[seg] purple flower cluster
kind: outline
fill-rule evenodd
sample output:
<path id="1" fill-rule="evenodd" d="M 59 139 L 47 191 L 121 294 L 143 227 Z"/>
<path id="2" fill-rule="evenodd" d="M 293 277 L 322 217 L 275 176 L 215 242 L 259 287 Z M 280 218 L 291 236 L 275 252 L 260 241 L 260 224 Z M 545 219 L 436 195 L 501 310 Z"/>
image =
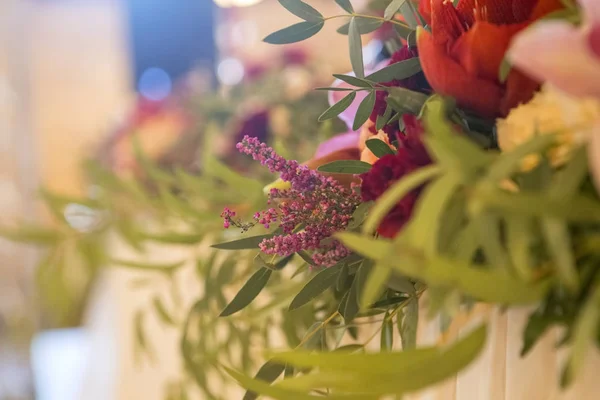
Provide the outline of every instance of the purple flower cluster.
<path id="1" fill-rule="evenodd" d="M 286 190 L 271 189 L 268 201 L 273 207 L 255 214 L 254 221 L 268 228 L 274 223 L 278 223 L 282 234 L 262 241 L 259 248 L 266 254 L 286 256 L 302 250 L 314 252 L 313 259 L 317 265 L 330 266 L 348 255 L 349 251 L 340 242 L 329 239 L 334 233 L 344 230 L 350 221 L 353 213 L 360 201 L 360 197 L 353 189 L 345 187 L 332 178 L 324 176 L 293 160 L 287 160 L 276 154 L 274 150 L 255 138 L 247 136 L 236 146 L 242 153 L 250 155 L 274 173 L 280 174 L 281 179 L 291 183 L 291 188 Z M 233 219 L 236 214 L 227 208 L 222 215 L 226 229 L 231 225 L 243 228 L 249 226 Z"/>

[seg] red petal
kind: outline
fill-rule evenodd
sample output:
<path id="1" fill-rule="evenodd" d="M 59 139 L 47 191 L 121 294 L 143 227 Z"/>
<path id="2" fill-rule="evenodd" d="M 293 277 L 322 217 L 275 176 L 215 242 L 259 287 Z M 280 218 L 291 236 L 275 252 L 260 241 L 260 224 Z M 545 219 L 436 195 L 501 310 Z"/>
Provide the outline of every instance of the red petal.
<path id="1" fill-rule="evenodd" d="M 457 10 L 464 20 L 472 24 L 476 21 L 485 21 L 497 24 L 510 24 L 524 22 L 528 20 L 533 10 L 538 2 L 538 0 L 461 0 L 457 6 Z"/>
<path id="2" fill-rule="evenodd" d="M 465 69 L 469 74 L 480 78 L 484 78 L 496 82 L 498 79 L 498 72 L 506 51 L 513 36 L 519 31 L 526 27 L 526 24 L 498 25 L 483 21 L 477 21 L 468 32 L 460 37 L 455 43 L 451 50 L 451 54 Z"/>
<path id="3" fill-rule="evenodd" d="M 495 80 L 488 80 L 469 74 L 465 68 L 447 55 L 445 45 L 437 43 L 428 32 L 421 30 L 418 36 L 418 46 L 423 70 L 433 89 L 438 93 L 454 97 L 460 106 L 474 111 L 483 117 L 494 117 L 498 115 L 501 99 L 503 95 L 503 90 Z"/>
<path id="4" fill-rule="evenodd" d="M 540 83 L 533 80 L 528 76 L 515 69 L 513 69 L 509 75 L 506 84 L 506 90 L 504 98 L 502 100 L 500 110 L 502 116 L 506 116 L 510 110 L 520 104 L 528 102 L 533 97 L 534 93 L 539 89 Z"/>
<path id="5" fill-rule="evenodd" d="M 433 0 L 420 0 L 419 3 L 418 10 L 421 15 L 425 20 L 428 25 L 431 25 L 431 1 Z"/>
<path id="6" fill-rule="evenodd" d="M 457 11 L 451 2 L 447 2 L 446 0 L 431 0 L 431 25 L 433 37 L 437 43 L 451 43 L 467 31 L 468 25 Z"/>

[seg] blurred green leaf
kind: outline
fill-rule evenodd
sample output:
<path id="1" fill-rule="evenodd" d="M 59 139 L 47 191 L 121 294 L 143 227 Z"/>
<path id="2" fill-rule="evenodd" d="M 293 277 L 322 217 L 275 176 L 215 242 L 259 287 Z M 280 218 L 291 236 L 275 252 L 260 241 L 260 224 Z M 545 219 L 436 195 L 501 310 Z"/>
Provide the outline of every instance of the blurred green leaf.
<path id="1" fill-rule="evenodd" d="M 416 348 L 419 313 L 418 299 L 416 296 L 412 296 L 403 309 L 399 313 L 397 319 L 398 328 L 401 337 L 403 350 L 410 350 Z"/>
<path id="2" fill-rule="evenodd" d="M 166 307 L 162 301 L 159 296 L 155 296 L 152 303 L 155 310 L 161 321 L 166 324 L 173 326 L 177 326 L 177 322 L 175 320 L 168 311 Z"/>
<path id="3" fill-rule="evenodd" d="M 344 393 L 362 395 L 361 399 L 376 398 L 385 394 L 401 394 L 416 391 L 447 379 L 471 363 L 483 349 L 486 336 L 486 326 L 481 326 L 446 349 L 428 348 L 395 352 L 387 352 L 363 354 L 350 354 L 342 352 L 319 353 L 300 351 L 273 354 L 274 359 L 301 367 L 319 368 L 318 372 L 281 381 L 275 387 L 290 390 L 304 390 L 325 387 Z"/>
<path id="4" fill-rule="evenodd" d="M 546 218 L 541 221 L 542 231 L 546 241 L 548 251 L 552 258 L 559 279 L 568 291 L 574 294 L 578 292 L 580 285 L 579 277 L 577 271 L 575 257 L 572 250 L 571 236 L 566 224 L 558 219 L 550 218 Z"/>
<path id="5" fill-rule="evenodd" d="M 354 121 L 353 129 L 358 130 L 369 118 L 373 110 L 375 104 L 376 98 L 376 91 L 371 91 L 364 99 L 360 104 L 357 110 Z"/>
<path id="6" fill-rule="evenodd" d="M 388 93 L 387 102 L 395 111 L 402 114 L 407 113 L 418 115 L 426 102 L 428 98 L 428 96 L 422 93 L 398 87 L 391 87 L 387 89 Z"/>
<path id="7" fill-rule="evenodd" d="M 356 209 L 352 215 L 352 219 L 348 225 L 348 230 L 352 230 L 361 226 L 373 206 L 374 202 L 369 201 L 367 202 L 361 202 Z"/>
<path id="8" fill-rule="evenodd" d="M 390 316 L 389 311 L 387 311 L 383 320 L 381 330 L 381 334 L 380 345 L 381 351 L 386 352 L 391 352 L 393 347 L 393 322 Z"/>
<path id="9" fill-rule="evenodd" d="M 372 268 L 368 276 L 360 297 L 360 310 L 367 310 L 379 297 L 386 286 L 386 283 L 390 277 L 392 271 L 390 268 L 382 266 L 377 263 Z"/>
<path id="10" fill-rule="evenodd" d="M 318 121 L 324 121 L 336 117 L 350 106 L 354 100 L 356 96 L 356 92 L 353 91 L 346 96 L 338 102 L 334 104 L 329 108 L 325 112 L 319 116 Z"/>
<path id="11" fill-rule="evenodd" d="M 351 85 L 361 88 L 371 88 L 373 87 L 373 83 L 363 78 L 359 78 L 351 75 L 335 74 L 333 74 L 334 77 L 343 81 Z"/>
<path id="12" fill-rule="evenodd" d="M 49 229 L 45 227 L 28 224 L 24 224 L 20 226 L 12 228 L 4 227 L 0 227 L 0 236 L 8 240 L 15 242 L 48 246 L 56 245 L 61 240 L 63 236 L 60 231 Z"/>
<path id="13" fill-rule="evenodd" d="M 198 233 L 178 233 L 174 232 L 166 233 L 158 233 L 140 232 L 140 235 L 145 239 L 151 241 L 168 244 L 185 245 L 195 245 L 201 242 L 204 238 L 204 234 Z"/>
<path id="14" fill-rule="evenodd" d="M 600 324 L 600 285 L 597 278 L 592 291 L 585 304 L 584 304 L 578 317 L 574 324 L 573 331 L 572 348 L 570 356 L 562 375 L 561 384 L 564 387 L 569 386 L 583 366 L 586 358 L 590 351 L 590 344 L 596 341 Z"/>
<path id="15" fill-rule="evenodd" d="M 389 82 L 395 80 L 402 80 L 413 76 L 422 71 L 419 57 L 409 58 L 409 59 L 392 64 L 367 76 L 365 79 L 379 83 Z"/>
<path id="16" fill-rule="evenodd" d="M 361 174 L 367 172 L 371 169 L 372 165 L 362 161 L 354 160 L 342 160 L 338 161 L 334 161 L 321 166 L 318 169 L 318 171 L 323 172 L 333 173 L 354 174 Z"/>
<path id="17" fill-rule="evenodd" d="M 290 12 L 295 15 L 304 20 L 314 22 L 323 20 L 323 15 L 311 6 L 305 3 L 301 0 L 279 0 L 279 3 Z"/>
<path id="18" fill-rule="evenodd" d="M 253 274 L 236 295 L 234 298 L 220 314 L 221 317 L 228 316 L 233 314 L 241 310 L 250 304 L 254 300 L 267 284 L 273 270 L 266 268 L 261 268 Z"/>
<path id="19" fill-rule="evenodd" d="M 268 239 L 273 237 L 273 234 L 266 234 L 264 235 L 260 235 L 249 237 L 245 237 L 241 239 L 223 243 L 211 245 L 212 249 L 213 248 L 224 250 L 235 250 L 254 249 L 258 249 L 259 245 L 263 240 Z"/>
<path id="20" fill-rule="evenodd" d="M 326 290 L 335 284 L 343 267 L 342 263 L 337 265 L 321 270 L 308 282 L 296 296 L 291 303 L 289 307 L 289 311 L 297 309 L 312 301 Z"/>
<path id="21" fill-rule="evenodd" d="M 385 111 L 383 115 L 378 115 L 376 121 L 376 129 L 377 131 L 381 130 L 389 123 L 392 116 L 393 111 L 391 107 L 387 106 L 386 107 Z"/>
<path id="22" fill-rule="evenodd" d="M 149 263 L 130 260 L 115 259 L 111 259 L 110 263 L 120 267 L 124 267 L 137 270 L 151 272 L 159 272 L 168 274 L 172 274 L 185 265 L 185 261 L 182 261 L 174 263 L 166 263 L 162 264 L 156 263 Z"/>
<path id="23" fill-rule="evenodd" d="M 323 20 L 309 22 L 309 21 L 301 22 L 272 33 L 263 39 L 264 42 L 271 44 L 288 44 L 302 41 L 313 36 L 323 28 L 324 24 Z"/>
<path id="24" fill-rule="evenodd" d="M 386 20 L 390 20 L 394 18 L 395 15 L 399 10 L 406 0 L 392 0 L 386 8 L 384 12 L 384 17 Z"/>
<path id="25" fill-rule="evenodd" d="M 384 21 L 375 19 L 355 17 L 356 21 L 357 28 L 360 34 L 362 35 L 370 33 L 376 30 L 381 27 Z M 343 35 L 348 35 L 349 33 L 350 22 L 349 22 L 337 28 L 337 32 Z"/>
<path id="26" fill-rule="evenodd" d="M 350 21 L 348 38 L 349 36 L 349 41 L 350 59 L 352 66 L 353 71 L 358 78 L 365 78 L 364 70 L 362 42 L 361 35 L 359 30 L 358 23 L 356 17 L 352 17 Z"/>
<path id="27" fill-rule="evenodd" d="M 278 363 L 270 360 L 261 366 L 254 379 L 263 381 L 269 383 L 271 383 L 277 379 L 283 372 L 285 368 L 285 364 Z M 258 394 L 254 392 L 248 391 L 244 394 L 243 400 L 254 400 L 258 398 Z"/>
<path id="28" fill-rule="evenodd" d="M 350 1 L 348 0 L 335 0 L 337 4 L 349 13 L 353 13 L 354 11 L 354 10 Z"/>

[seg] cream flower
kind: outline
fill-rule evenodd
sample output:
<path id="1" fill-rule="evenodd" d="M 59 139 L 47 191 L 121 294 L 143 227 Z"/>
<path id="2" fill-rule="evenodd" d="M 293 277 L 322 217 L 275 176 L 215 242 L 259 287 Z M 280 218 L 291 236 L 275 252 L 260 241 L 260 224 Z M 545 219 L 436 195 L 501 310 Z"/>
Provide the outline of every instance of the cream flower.
<path id="1" fill-rule="evenodd" d="M 526 142 L 535 136 L 541 134 L 559 133 L 559 144 L 549 152 L 549 157 L 553 165 L 557 166 L 563 164 L 568 158 L 573 147 L 587 142 L 591 136 L 594 127 L 600 120 L 600 100 L 593 98 L 576 98 L 566 94 L 549 85 L 545 85 L 542 89 L 531 101 L 512 110 L 506 119 L 497 120 L 497 133 L 499 147 L 504 151 L 509 151 Z M 529 169 L 535 166 L 537 162 L 537 156 L 533 155 L 524 160 L 524 169 Z"/>

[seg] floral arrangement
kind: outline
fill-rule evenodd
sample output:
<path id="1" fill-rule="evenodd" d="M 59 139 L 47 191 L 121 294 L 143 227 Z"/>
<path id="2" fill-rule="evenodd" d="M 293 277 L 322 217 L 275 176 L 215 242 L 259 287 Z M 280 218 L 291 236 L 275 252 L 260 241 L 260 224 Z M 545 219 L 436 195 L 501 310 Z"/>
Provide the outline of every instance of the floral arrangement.
<path id="1" fill-rule="evenodd" d="M 107 262 L 106 252 L 90 246 L 98 235 L 114 229 L 134 248 L 141 249 L 148 242 L 197 246 L 217 242 L 197 260 L 196 273 L 206 289 L 186 312 L 153 297 L 151 306 L 160 319 L 182 332 L 181 347 L 187 377 L 170 389 L 170 398 L 184 398 L 190 383 L 202 390 L 206 398 L 226 398 L 215 389 L 213 378 L 236 381 L 247 390 L 244 400 L 264 396 L 277 399 L 375 399 L 404 396 L 444 381 L 469 365 L 484 349 L 488 329 L 484 321 L 450 345 L 417 347 L 418 318 L 439 317 L 444 331 L 455 321 L 463 321 L 477 302 L 505 309 L 526 305 L 534 307 L 523 333 L 525 355 L 550 328 L 561 327 L 564 335 L 559 345 L 570 348 L 560 381 L 565 388 L 576 379 L 589 348 L 600 343 L 599 235 L 600 227 L 600 136 L 600 9 L 594 0 L 378 0 L 382 12 L 358 13 L 350 0 L 336 0 L 341 14 L 328 17 L 301 0 L 278 0 L 301 21 L 265 37 L 267 43 L 285 45 L 313 37 L 331 20 L 344 19 L 338 33 L 348 36 L 352 73 L 335 75 L 334 83 L 315 92 L 328 91 L 329 107 L 315 114 L 315 120 L 346 124 L 339 135 L 318 135 L 323 124 L 287 137 L 292 141 L 282 145 L 251 133 L 263 117 L 235 126 L 238 156 L 215 157 L 211 145 L 227 123 L 204 128 L 199 170 L 159 167 L 137 148 L 134 159 L 151 183 L 152 189 L 100 168 L 92 169 L 104 192 L 92 199 L 48 198 L 62 220 L 66 203 L 79 203 L 103 218 L 73 234 L 45 230 L 4 232 L 13 238 L 53 247 L 68 235 L 94 267 Z M 362 36 L 379 29 L 387 40 L 392 57 L 374 65 L 363 65 Z M 110 263 L 166 276 L 171 282 L 183 264 L 155 265 L 112 259 Z M 289 158 L 294 142 L 319 144 L 311 157 L 300 153 Z M 250 158 L 279 179 L 263 187 L 263 174 L 248 168 Z M 141 350 L 149 351 L 141 312 L 135 318 Z M 273 336 L 281 337 L 292 350 L 282 351 Z M 308 119 L 305 108 L 294 108 L 299 121 Z M 219 115 L 205 103 L 202 115 Z M 258 85 L 267 88 L 269 76 Z"/>

